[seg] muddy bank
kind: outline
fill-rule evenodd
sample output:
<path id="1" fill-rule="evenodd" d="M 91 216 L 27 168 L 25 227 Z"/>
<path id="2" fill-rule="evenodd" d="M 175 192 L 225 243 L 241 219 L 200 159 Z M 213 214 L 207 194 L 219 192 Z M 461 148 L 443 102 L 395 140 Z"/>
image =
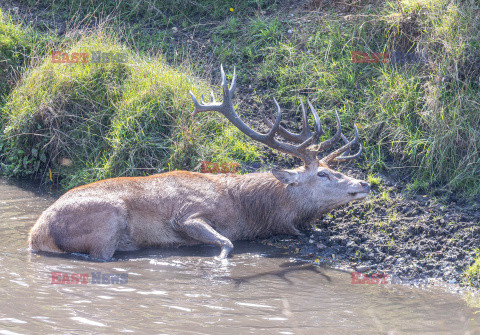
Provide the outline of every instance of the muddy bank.
<path id="1" fill-rule="evenodd" d="M 398 282 L 426 282 L 430 279 L 439 279 L 451 284 L 467 285 L 464 270 L 474 262 L 480 238 L 480 207 L 478 203 L 468 204 L 457 203 L 454 197 L 440 199 L 424 195 L 412 195 L 400 186 L 385 178 L 381 178 L 381 182 L 375 186 L 370 199 L 360 203 L 353 203 L 333 211 L 317 221 L 312 229 L 300 237 L 278 236 L 264 240 L 263 243 L 288 249 L 300 257 L 321 262 L 326 262 L 335 267 L 349 268 L 355 271 L 380 274 L 385 273 Z M 362 173 L 349 173 L 361 179 Z M 479 288 L 479 281 L 470 284 Z"/>

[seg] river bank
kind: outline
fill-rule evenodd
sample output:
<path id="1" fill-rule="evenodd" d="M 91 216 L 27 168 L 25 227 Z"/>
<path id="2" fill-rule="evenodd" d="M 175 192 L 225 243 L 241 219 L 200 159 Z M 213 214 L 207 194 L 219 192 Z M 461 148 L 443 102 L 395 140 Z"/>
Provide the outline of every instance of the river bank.
<path id="1" fill-rule="evenodd" d="M 385 177 L 380 177 L 369 199 L 363 202 L 352 203 L 329 213 L 316 222 L 312 230 L 299 237 L 276 236 L 262 241 L 263 243 L 289 249 L 298 256 L 321 263 L 327 263 L 331 266 L 369 274 L 387 274 L 398 282 L 411 283 L 425 283 L 432 279 L 462 286 L 470 285 L 479 288 L 478 278 L 466 276 L 466 270 L 473 263 L 478 251 L 480 211 L 478 203 L 467 204 L 458 200 L 452 195 L 444 198 L 411 194 L 403 187 Z M 350 173 L 358 178 L 362 178 L 362 172 Z"/>

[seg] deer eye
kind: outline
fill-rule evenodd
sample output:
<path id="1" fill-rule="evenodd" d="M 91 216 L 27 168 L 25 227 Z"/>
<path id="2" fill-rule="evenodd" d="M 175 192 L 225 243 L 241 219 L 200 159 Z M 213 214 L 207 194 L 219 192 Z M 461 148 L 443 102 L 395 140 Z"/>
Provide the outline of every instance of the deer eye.
<path id="1" fill-rule="evenodd" d="M 317 175 L 319 177 L 327 177 L 328 179 L 328 176 L 325 172 L 321 171 L 323 172 L 318 172 Z"/>

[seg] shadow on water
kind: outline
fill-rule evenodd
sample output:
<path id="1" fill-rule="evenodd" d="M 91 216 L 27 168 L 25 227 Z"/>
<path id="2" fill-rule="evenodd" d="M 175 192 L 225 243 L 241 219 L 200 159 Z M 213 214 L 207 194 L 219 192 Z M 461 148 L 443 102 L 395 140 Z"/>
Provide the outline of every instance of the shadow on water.
<path id="1" fill-rule="evenodd" d="M 310 264 L 292 264 L 292 262 L 286 262 L 279 265 L 280 269 L 273 270 L 264 272 L 261 272 L 251 275 L 236 277 L 223 277 L 223 279 L 229 279 L 233 281 L 237 287 L 243 284 L 248 284 L 255 280 L 265 277 L 276 277 L 281 279 L 286 282 L 290 285 L 294 285 L 294 281 L 293 283 L 286 275 L 298 272 L 310 272 L 314 274 L 318 274 L 324 277 L 328 282 L 332 281 L 331 277 L 324 273 L 320 267 L 316 265 Z"/>

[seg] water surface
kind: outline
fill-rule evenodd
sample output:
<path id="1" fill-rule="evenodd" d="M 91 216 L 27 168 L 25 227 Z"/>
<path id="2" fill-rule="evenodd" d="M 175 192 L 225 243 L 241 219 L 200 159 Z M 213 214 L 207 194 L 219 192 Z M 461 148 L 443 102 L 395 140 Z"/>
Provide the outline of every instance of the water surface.
<path id="1" fill-rule="evenodd" d="M 235 243 L 234 257 L 224 262 L 213 259 L 219 250 L 209 246 L 174 249 L 150 249 L 137 252 L 116 254 L 114 262 L 94 262 L 82 256 L 55 256 L 31 254 L 27 247 L 27 234 L 39 214 L 53 202 L 54 198 L 0 180 L 0 334 L 86 333 L 223 334 L 388 334 L 424 333 L 439 334 L 480 334 L 480 316 L 462 300 L 461 296 L 448 293 L 437 288 L 421 289 L 398 285 L 352 285 L 350 274 L 299 262 L 282 250 L 253 243 Z M 70 274 L 89 274 L 88 284 L 52 284 L 52 272 Z M 93 283 L 92 274 L 113 275 L 119 283 L 100 284 Z"/>

